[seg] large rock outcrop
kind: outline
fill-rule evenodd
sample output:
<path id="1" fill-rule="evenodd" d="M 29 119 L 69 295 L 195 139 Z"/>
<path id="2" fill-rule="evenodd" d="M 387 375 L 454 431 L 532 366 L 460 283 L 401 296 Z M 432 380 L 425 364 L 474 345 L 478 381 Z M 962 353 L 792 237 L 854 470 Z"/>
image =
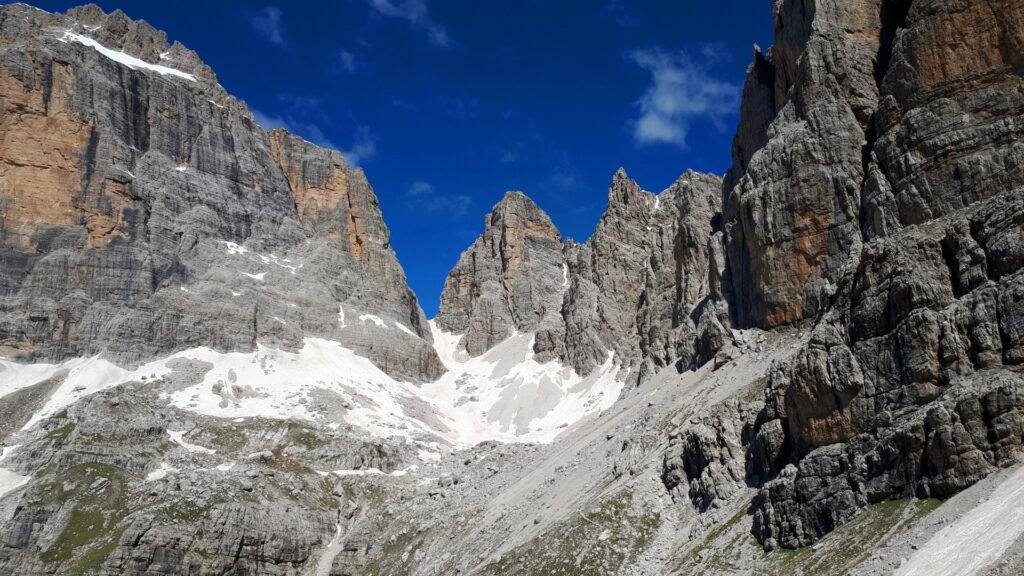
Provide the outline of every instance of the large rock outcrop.
<path id="1" fill-rule="evenodd" d="M 724 209 L 732 313 L 739 326 L 769 327 L 814 320 L 812 337 L 793 359 L 776 367 L 748 444 L 751 483 L 765 482 L 755 503 L 754 533 L 769 546 L 795 547 L 810 544 L 872 503 L 903 496 L 949 496 L 1024 456 L 1024 377 L 1020 373 L 1024 228 L 1021 148 L 1024 9 L 1018 2 L 937 0 L 832 2 L 807 0 L 775 2 L 776 44 L 767 54 L 757 53 L 749 72 Z"/>
<path id="2" fill-rule="evenodd" d="M 418 380 L 434 378 L 441 371 L 424 318 L 391 248 L 376 198 L 361 171 L 349 167 L 341 156 L 280 131 L 265 134 L 242 103 L 228 95 L 196 55 L 145 23 L 89 6 L 51 15 L 22 4 L 0 8 L 0 89 L 4 95 L 0 119 L 0 352 L 22 359 L 51 360 L 101 353 L 128 364 L 184 348 L 202 345 L 224 350 L 248 350 L 260 343 L 294 348 L 308 335 L 337 339 L 397 377 Z"/>
<path id="3" fill-rule="evenodd" d="M 446 280 L 437 319 L 438 326 L 446 331 L 463 335 L 461 343 L 469 354 L 477 356 L 516 332 L 534 332 L 557 320 L 568 279 L 560 234 L 547 215 L 531 200 L 520 192 L 509 192 L 485 218 L 484 231 L 471 247 L 464 252 Z"/>
<path id="4" fill-rule="evenodd" d="M 642 190 L 622 169 L 613 176 L 607 208 L 591 238 L 584 244 L 563 241 L 547 215 L 521 193 L 509 193 L 486 218 L 484 234 L 464 253 L 446 281 L 437 322 L 446 331 L 463 334 L 462 345 L 471 355 L 478 355 L 515 332 L 535 332 L 534 349 L 540 359 L 557 357 L 585 375 L 606 361 L 610 353 L 637 378 L 654 368 L 677 363 L 687 367 L 698 355 L 698 338 L 711 342 L 722 340 L 729 319 L 719 283 L 723 265 L 721 235 L 714 231 L 720 204 L 721 178 L 689 171 L 658 196 Z M 703 355 L 713 354 L 719 344 Z"/>
<path id="5" fill-rule="evenodd" d="M 878 98 L 874 62 L 880 51 L 880 0 L 833 1 L 779 0 L 774 9 L 776 42 L 767 55 L 756 51 L 745 85 L 740 124 L 733 146 L 734 163 L 726 182 L 723 216 L 730 271 L 734 315 L 739 325 L 774 328 L 812 317 L 827 308 L 842 276 L 855 266 L 861 242 L 859 223 L 861 185 L 864 175 L 863 148 Z"/>

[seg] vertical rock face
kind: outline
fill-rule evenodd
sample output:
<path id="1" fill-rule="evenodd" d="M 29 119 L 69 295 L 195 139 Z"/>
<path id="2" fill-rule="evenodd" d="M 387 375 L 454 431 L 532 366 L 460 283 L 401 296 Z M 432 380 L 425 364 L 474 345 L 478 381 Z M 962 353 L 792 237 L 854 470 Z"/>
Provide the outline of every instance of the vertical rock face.
<path id="1" fill-rule="evenodd" d="M 1021 76 L 1024 70 L 1024 6 L 1011 0 L 987 2 L 914 2 L 900 14 L 893 14 L 902 30 L 892 41 L 892 57 L 881 84 L 881 105 L 873 127 L 879 136 L 872 144 L 864 197 L 864 232 L 868 238 L 895 233 L 901 227 L 920 223 L 949 214 L 978 201 L 1024 185 L 1024 129 L 1018 120 L 1024 115 Z"/>
<path id="2" fill-rule="evenodd" d="M 841 277 L 855 266 L 861 240 L 859 228 L 860 192 L 864 172 L 862 147 L 878 98 L 873 64 L 880 50 L 880 0 L 841 2 L 806 0 L 780 0 L 775 3 L 776 44 L 767 55 L 757 53 L 748 72 L 739 128 L 734 145 L 734 164 L 728 178 L 723 212 L 735 316 L 739 325 L 771 328 L 811 317 L 826 308 Z"/>
<path id="3" fill-rule="evenodd" d="M 678 361 L 688 366 L 693 356 L 697 317 L 695 310 L 710 294 L 709 240 L 712 232 L 712 222 L 719 209 L 721 181 L 718 177 L 688 171 L 669 188 L 657 196 L 643 190 L 621 170 L 614 177 L 609 193 L 608 207 L 588 243 L 569 249 L 570 269 L 573 280 L 566 302 L 567 315 L 565 337 L 566 355 L 577 369 L 587 370 L 611 350 L 625 366 L 637 367 L 643 359 L 659 367 Z"/>
<path id="4" fill-rule="evenodd" d="M 144 23 L 90 6 L 52 15 L 21 4 L 0 8 L 0 267 L 0 349 L 5 355 L 48 360 L 101 353 L 128 364 L 179 349 L 203 345 L 225 350 L 250 349 L 258 342 L 293 347 L 309 334 L 338 339 L 400 378 L 434 378 L 441 370 L 422 316 L 391 249 L 376 199 L 361 172 L 351 170 L 337 152 L 321 149 L 283 132 L 263 133 L 243 104 L 228 95 L 196 55 Z M 413 335 L 359 321 L 360 312 L 405 325 Z"/>
<path id="5" fill-rule="evenodd" d="M 586 375 L 614 352 L 619 362 L 630 369 L 640 368 L 643 360 L 656 367 L 678 362 L 688 366 L 693 358 L 698 329 L 696 325 L 713 291 L 712 257 L 718 238 L 712 236 L 712 224 L 719 207 L 721 179 L 689 171 L 668 189 L 657 196 L 643 190 L 621 170 L 613 178 L 606 211 L 589 241 L 584 244 L 562 243 L 558 232 L 538 206 L 520 193 L 509 193 L 485 219 L 485 231 L 464 254 L 446 281 L 437 322 L 443 330 L 463 334 L 462 344 L 471 355 L 480 354 L 516 331 L 535 333 L 534 350 L 542 358 L 559 358 Z"/>
<path id="6" fill-rule="evenodd" d="M 438 326 L 449 332 L 464 334 L 461 344 L 469 354 L 477 356 L 516 332 L 533 332 L 554 321 L 558 316 L 567 279 L 560 234 L 547 215 L 535 203 L 520 192 L 509 192 L 486 217 L 484 231 L 471 247 L 464 252 L 446 280 L 437 319 Z"/>
<path id="7" fill-rule="evenodd" d="M 929 0 L 837 3 L 821 1 L 776 2 L 776 44 L 767 55 L 756 53 L 748 78 L 724 212 L 732 311 L 739 324 L 772 327 L 814 317 L 817 321 L 809 342 L 792 361 L 776 367 L 751 439 L 751 482 L 767 479 L 755 504 L 754 534 L 769 545 L 792 547 L 809 544 L 854 515 L 865 504 L 908 495 L 948 497 L 1024 454 L 1024 378 L 1020 376 L 1024 234 L 1022 161 L 1024 7 L 1018 2 Z"/>

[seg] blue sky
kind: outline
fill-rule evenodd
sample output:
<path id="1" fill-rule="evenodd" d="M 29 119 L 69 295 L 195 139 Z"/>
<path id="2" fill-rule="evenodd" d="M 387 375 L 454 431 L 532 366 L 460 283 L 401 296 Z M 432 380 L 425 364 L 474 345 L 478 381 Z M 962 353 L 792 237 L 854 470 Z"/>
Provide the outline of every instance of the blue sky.
<path id="1" fill-rule="evenodd" d="M 620 165 L 647 190 L 662 191 L 688 168 L 722 174 L 728 168 L 742 80 L 755 43 L 768 47 L 771 36 L 770 0 L 649 0 L 557 1 L 353 0 L 276 3 L 112 0 L 99 2 L 107 12 L 120 7 L 131 17 L 144 19 L 197 52 L 212 67 L 227 90 L 246 102 L 265 126 L 283 126 L 312 141 L 340 149 L 365 170 L 381 202 L 395 250 L 428 317 L 435 315 L 445 275 L 480 231 L 485 214 L 506 190 L 523 190 L 547 211 L 563 234 L 582 242 L 590 235 L 604 209 L 609 178 Z M 35 4 L 50 11 L 63 10 L 76 3 L 44 0 Z"/>

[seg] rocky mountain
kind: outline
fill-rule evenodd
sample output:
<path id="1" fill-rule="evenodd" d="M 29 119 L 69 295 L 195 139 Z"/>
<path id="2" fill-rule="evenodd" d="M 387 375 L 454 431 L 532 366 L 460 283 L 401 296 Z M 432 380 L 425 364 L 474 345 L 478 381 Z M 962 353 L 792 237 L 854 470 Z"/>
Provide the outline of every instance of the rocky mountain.
<path id="1" fill-rule="evenodd" d="M 4 279 L 0 291 L 0 345 L 10 357 L 54 361 L 102 352 L 115 361 L 131 364 L 199 345 L 224 351 L 251 350 L 260 343 L 296 348 L 305 336 L 319 336 L 341 341 L 395 376 L 427 381 L 444 371 L 431 345 L 431 333 L 393 252 L 376 198 L 361 170 L 351 168 L 337 152 L 322 149 L 282 131 L 263 132 L 244 105 L 225 92 L 210 69 L 182 45 L 168 45 L 165 34 L 116 12 L 108 15 L 92 5 L 54 16 L 23 5 L 10 5 L 0 15 L 0 73 L 4 99 L 0 153 L 5 195 L 0 210 Z M 408 330 L 381 331 L 376 323 L 338 322 L 339 306 L 352 319 L 367 315 L 402 323 Z"/>
<path id="2" fill-rule="evenodd" d="M 622 169 L 612 177 L 605 213 L 585 243 L 564 239 L 549 216 L 523 193 L 509 192 L 485 217 L 481 233 L 447 276 L 437 319 L 425 320 L 391 248 L 383 216 L 365 175 L 339 155 L 280 130 L 265 132 L 194 53 L 142 22 L 89 6 L 54 15 L 18 3 L 0 7 L 0 572 L 14 574 L 623 574 L 1010 575 L 1024 571 L 1024 303 L 1024 7 L 1014 0 L 775 0 L 773 47 L 753 50 L 728 172 L 723 178 L 687 171 L 664 192 L 646 193 Z"/>
<path id="3" fill-rule="evenodd" d="M 546 214 L 523 194 L 510 191 L 485 219 L 484 232 L 462 256 L 446 280 L 436 324 L 443 330 L 463 335 L 459 346 L 471 355 L 479 355 L 518 331 L 534 334 L 533 350 L 540 359 L 557 358 L 585 376 L 604 363 L 611 353 L 635 378 L 676 362 L 688 368 L 697 355 L 697 326 L 707 309 L 713 311 L 701 326 L 706 341 L 712 331 L 724 338 L 724 330 L 717 318 L 721 267 L 721 234 L 712 235 L 714 215 L 719 213 L 721 178 L 688 171 L 666 190 L 656 195 L 642 190 L 621 168 L 613 177 L 607 208 L 590 240 L 580 245 L 563 239 Z"/>

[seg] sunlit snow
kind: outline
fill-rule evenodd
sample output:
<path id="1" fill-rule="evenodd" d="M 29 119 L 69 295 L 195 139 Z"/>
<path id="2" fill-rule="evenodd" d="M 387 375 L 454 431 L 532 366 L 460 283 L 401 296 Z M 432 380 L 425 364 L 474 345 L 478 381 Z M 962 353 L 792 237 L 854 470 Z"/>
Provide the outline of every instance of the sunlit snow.
<path id="1" fill-rule="evenodd" d="M 555 360 L 541 363 L 534 359 L 532 334 L 516 334 L 475 359 L 457 348 L 460 336 L 441 332 L 431 323 L 436 349 L 448 372 L 433 383 L 419 384 L 394 380 L 371 362 L 334 341 L 306 337 L 300 350 L 291 352 L 260 346 L 253 352 L 222 353 L 204 347 L 186 350 L 128 371 L 101 358 L 73 359 L 60 364 L 26 365 L 0 360 L 0 396 L 65 373 L 66 377 L 44 407 L 32 417 L 25 429 L 87 395 L 113 386 L 172 375 L 176 360 L 189 359 L 212 365 L 196 383 L 164 392 L 164 399 L 182 409 L 221 418 L 261 417 L 317 421 L 334 428 L 341 421 L 379 437 L 399 436 L 417 441 L 422 459 L 432 459 L 442 447 L 466 447 L 488 439 L 509 442 L 551 442 L 563 429 L 586 416 L 608 408 L 617 398 L 623 384 L 617 380 L 618 368 L 610 353 L 606 362 L 585 379 Z M 173 441 L 189 450 L 206 453 L 209 449 L 184 442 L 184 431 L 167 431 Z M 360 320 L 375 323 L 379 318 L 363 315 Z M 325 397 L 338 404 L 322 405 Z"/>
<path id="2" fill-rule="evenodd" d="M 172 75 L 196 82 L 195 76 L 170 67 L 149 63 L 128 54 L 108 48 L 93 39 L 66 30 L 60 40 L 64 42 L 73 41 L 93 48 L 106 57 L 133 69 L 144 69 L 156 72 L 163 75 Z"/>

